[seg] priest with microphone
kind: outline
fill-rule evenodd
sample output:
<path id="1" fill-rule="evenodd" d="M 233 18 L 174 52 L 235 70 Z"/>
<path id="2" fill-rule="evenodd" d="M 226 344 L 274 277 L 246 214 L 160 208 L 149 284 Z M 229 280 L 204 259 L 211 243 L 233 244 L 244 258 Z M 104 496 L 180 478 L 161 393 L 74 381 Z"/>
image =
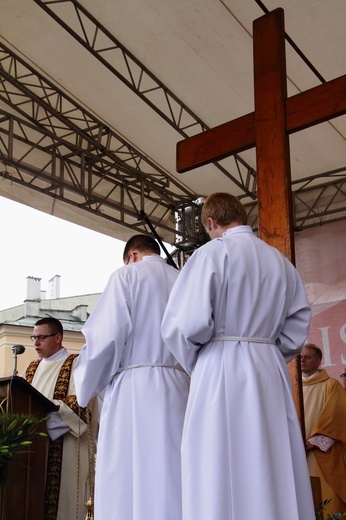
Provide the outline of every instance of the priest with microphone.
<path id="1" fill-rule="evenodd" d="M 84 506 L 86 499 L 86 493 L 89 470 L 89 455 L 90 441 L 95 444 L 97 421 L 97 403 L 96 399 L 91 400 L 85 408 L 79 407 L 76 398 L 73 374 L 78 355 L 69 353 L 62 345 L 63 337 L 63 328 L 60 321 L 52 317 L 46 317 L 37 321 L 31 339 L 34 343 L 38 358 L 29 364 L 25 373 L 25 379 L 46 397 L 59 407 L 58 411 L 50 414 L 50 418 L 47 422 L 47 431 L 50 437 L 45 492 L 45 519 L 54 520 L 66 520 L 70 518 L 84 519 L 86 511 Z"/>

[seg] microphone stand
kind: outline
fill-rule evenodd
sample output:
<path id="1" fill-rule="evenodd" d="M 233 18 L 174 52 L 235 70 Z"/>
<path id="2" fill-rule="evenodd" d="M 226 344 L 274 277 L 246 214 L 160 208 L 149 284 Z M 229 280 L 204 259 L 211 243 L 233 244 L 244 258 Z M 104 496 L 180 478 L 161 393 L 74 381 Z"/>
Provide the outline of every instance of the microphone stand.
<path id="1" fill-rule="evenodd" d="M 17 364 L 17 352 L 15 347 L 12 347 L 13 355 L 13 376 L 17 376 L 18 375 Z"/>
<path id="2" fill-rule="evenodd" d="M 18 354 L 22 354 L 25 350 L 25 347 L 22 345 L 15 345 L 12 347 L 13 357 L 13 372 L 12 376 L 16 376 L 18 375 L 17 364 L 17 356 Z"/>

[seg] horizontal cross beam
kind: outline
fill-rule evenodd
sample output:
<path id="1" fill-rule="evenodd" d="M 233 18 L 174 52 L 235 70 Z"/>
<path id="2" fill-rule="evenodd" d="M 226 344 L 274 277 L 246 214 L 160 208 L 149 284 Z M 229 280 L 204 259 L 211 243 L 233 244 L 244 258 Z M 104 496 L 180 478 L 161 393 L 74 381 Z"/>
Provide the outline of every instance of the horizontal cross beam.
<path id="1" fill-rule="evenodd" d="M 181 173 L 225 158 L 236 153 L 255 147 L 255 114 L 252 112 L 234 120 L 225 123 L 177 143 L 177 171 Z M 334 118 L 346 114 L 346 74 L 340 77 L 286 99 L 286 131 L 290 134 Z"/>

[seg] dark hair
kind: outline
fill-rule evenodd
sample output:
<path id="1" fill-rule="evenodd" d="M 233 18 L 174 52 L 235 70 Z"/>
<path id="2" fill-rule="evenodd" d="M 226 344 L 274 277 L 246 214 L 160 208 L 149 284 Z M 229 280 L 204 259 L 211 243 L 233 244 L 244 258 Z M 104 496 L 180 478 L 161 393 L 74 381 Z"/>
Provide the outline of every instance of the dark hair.
<path id="1" fill-rule="evenodd" d="M 61 323 L 58 319 L 51 317 L 46 317 L 39 320 L 35 323 L 35 326 L 42 325 L 48 325 L 51 333 L 60 333 L 63 337 L 63 328 Z"/>
<path id="2" fill-rule="evenodd" d="M 314 352 L 316 356 L 319 360 L 322 360 L 322 351 L 317 345 L 310 343 L 306 343 L 308 344 L 303 345 L 303 348 L 307 348 L 314 351 Z"/>
<path id="3" fill-rule="evenodd" d="M 145 235 L 133 235 L 127 242 L 124 249 L 123 254 L 123 260 L 125 264 L 130 250 L 137 250 L 140 252 L 149 252 L 154 253 L 160 255 L 160 247 L 156 241 L 151 236 Z"/>
<path id="4" fill-rule="evenodd" d="M 201 218 L 202 222 L 205 227 L 208 227 L 208 217 L 212 217 L 220 226 L 224 227 L 237 221 L 241 225 L 247 225 L 247 215 L 244 207 L 238 198 L 228 193 L 219 192 L 209 195 L 206 199 L 202 207 Z"/>

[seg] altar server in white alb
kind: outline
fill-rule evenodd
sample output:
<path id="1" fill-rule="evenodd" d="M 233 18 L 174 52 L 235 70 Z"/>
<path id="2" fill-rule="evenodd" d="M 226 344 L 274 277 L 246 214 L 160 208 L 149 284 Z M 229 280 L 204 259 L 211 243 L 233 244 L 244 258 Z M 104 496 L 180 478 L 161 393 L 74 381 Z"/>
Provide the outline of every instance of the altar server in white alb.
<path id="1" fill-rule="evenodd" d="M 278 251 L 255 236 L 247 223 L 246 212 L 239 200 L 230 194 L 216 193 L 207 198 L 202 209 L 202 221 L 212 240 L 195 251 L 182 270 L 171 293 L 162 326 L 163 338 L 180 363 L 192 376 L 182 442 L 183 520 L 315 520 L 314 509 L 303 440 L 291 392 L 290 378 L 286 363 L 298 355 L 307 336 L 310 319 L 310 310 L 302 283 L 293 265 Z"/>
<path id="2" fill-rule="evenodd" d="M 83 329 L 86 340 L 86 344 L 81 351 L 75 372 L 75 381 L 78 403 L 83 404 L 105 389 L 100 421 L 95 483 L 95 520 L 181 520 L 182 514 L 181 495 L 181 471 L 180 452 L 183 423 L 188 394 L 189 378 L 161 339 L 161 321 L 171 289 L 179 273 L 175 268 L 168 265 L 160 255 L 160 247 L 153 238 L 143 235 L 135 235 L 127 242 L 124 252 L 124 266 L 113 273 L 101 297 Z"/>

